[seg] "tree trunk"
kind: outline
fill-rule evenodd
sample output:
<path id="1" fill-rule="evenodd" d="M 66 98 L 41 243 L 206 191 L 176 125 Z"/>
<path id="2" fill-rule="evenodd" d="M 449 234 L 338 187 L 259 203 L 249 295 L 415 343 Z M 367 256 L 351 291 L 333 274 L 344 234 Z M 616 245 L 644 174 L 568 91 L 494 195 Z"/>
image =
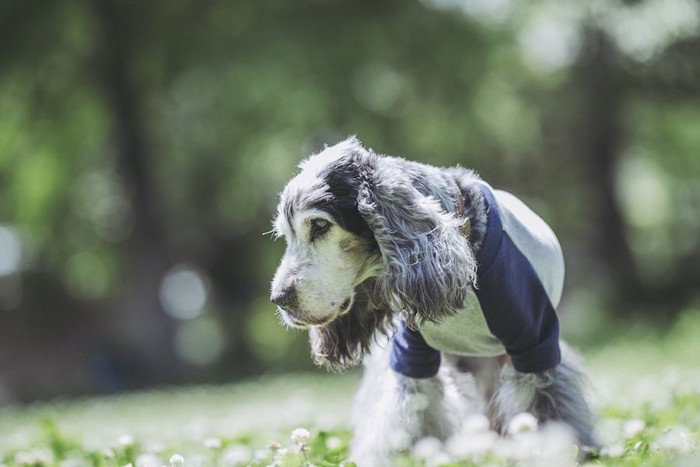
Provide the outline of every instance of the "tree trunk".
<path id="1" fill-rule="evenodd" d="M 594 228 L 592 247 L 608 270 L 608 278 L 616 289 L 612 294 L 621 297 L 629 297 L 642 288 L 628 240 L 627 227 L 616 189 L 616 179 L 624 141 L 624 132 L 622 126 L 624 91 L 621 85 L 615 47 L 605 33 L 596 27 L 586 30 L 583 57 L 574 73 L 582 91 L 583 128 L 579 145 L 582 155 L 582 160 L 589 182 Z"/>
<path id="2" fill-rule="evenodd" d="M 152 169 L 140 86 L 134 78 L 133 62 L 134 44 L 130 9 L 119 3 L 107 0 L 95 0 L 93 4 L 98 25 L 101 29 L 101 43 L 97 50 L 98 78 L 111 119 L 117 166 L 130 199 L 133 211 L 133 231 L 126 243 L 126 281 L 123 299 L 116 311 L 122 315 L 123 334 L 139 360 L 143 362 L 143 367 L 137 370 L 139 384 L 177 381 L 177 360 L 173 351 L 173 323 L 163 311 L 159 298 L 160 283 L 169 265 L 166 230 L 163 224 Z"/>

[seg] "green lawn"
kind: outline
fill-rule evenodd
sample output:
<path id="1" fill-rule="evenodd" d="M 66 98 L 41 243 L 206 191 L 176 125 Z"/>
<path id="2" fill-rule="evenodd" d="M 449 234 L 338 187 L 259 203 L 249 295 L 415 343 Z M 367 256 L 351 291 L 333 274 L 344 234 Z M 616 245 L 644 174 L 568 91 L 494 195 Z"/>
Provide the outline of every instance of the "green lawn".
<path id="1" fill-rule="evenodd" d="M 350 402 L 358 373 L 340 375 L 313 374 L 267 377 L 241 384 L 143 392 L 119 396 L 40 404 L 0 411 L 0 466 L 121 466 L 129 464 L 160 467 L 164 465 L 209 466 L 270 465 L 277 457 L 279 465 L 337 465 L 345 459 L 350 435 L 348 428 Z M 599 459 L 588 461 L 586 465 L 635 466 L 700 466 L 700 363 L 700 314 L 689 313 L 665 336 L 658 336 L 650 329 L 628 329 L 603 344 L 584 352 L 593 387 L 593 395 L 600 418 L 599 431 L 607 446 Z M 474 433 L 473 440 L 487 440 L 456 459 L 450 447 L 426 440 L 413 453 L 396 460 L 398 466 L 432 465 L 452 454 L 452 463 L 440 465 L 565 465 L 565 460 L 553 461 L 546 453 L 563 438 L 555 432 L 523 433 L 509 440 L 493 439 L 489 433 Z M 306 452 L 298 452 L 299 439 L 290 440 L 291 431 L 299 427 L 308 429 L 311 435 Z M 568 460 L 574 458 L 573 446 L 565 446 Z"/>

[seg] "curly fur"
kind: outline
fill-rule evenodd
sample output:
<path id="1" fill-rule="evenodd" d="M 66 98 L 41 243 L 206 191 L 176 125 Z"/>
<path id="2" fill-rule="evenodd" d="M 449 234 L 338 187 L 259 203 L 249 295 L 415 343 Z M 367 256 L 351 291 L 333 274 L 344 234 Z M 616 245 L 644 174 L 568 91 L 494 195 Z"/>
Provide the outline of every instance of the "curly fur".
<path id="1" fill-rule="evenodd" d="M 483 242 L 487 226 L 486 206 L 476 173 L 462 168 L 441 169 L 390 156 L 380 156 L 366 149 L 354 137 L 309 158 L 301 166 L 301 173 L 288 184 L 281 197 L 275 227 L 278 233 L 306 210 L 317 210 L 327 214 L 354 239 L 352 253 L 360 255 L 357 283 L 354 287 L 354 301 L 350 310 L 324 325 L 309 327 L 312 354 L 316 362 L 337 370 L 365 361 L 365 373 L 355 400 L 353 420 L 356 428 L 351 457 L 363 466 L 391 465 L 391 453 L 406 449 L 419 438 L 429 436 L 444 439 L 459 431 L 466 414 L 473 410 L 488 414 L 495 429 L 502 431 L 519 412 L 531 412 L 540 422 L 559 421 L 573 428 L 581 445 L 596 446 L 592 415 L 586 401 L 582 371 L 574 353 L 563 346 L 563 362 L 551 370 L 536 374 L 523 374 L 514 370 L 507 356 L 473 358 L 445 354 L 437 377 L 420 380 L 399 375 L 389 368 L 389 339 L 398 316 L 412 326 L 427 321 L 439 321 L 460 309 L 471 287 L 476 287 L 476 256 Z M 299 274 L 297 269 L 289 267 L 290 275 Z"/>
<path id="2" fill-rule="evenodd" d="M 310 328 L 309 332 L 312 354 L 317 364 L 327 366 L 336 371 L 341 370 L 349 366 L 359 363 L 362 357 L 369 349 L 377 335 L 388 335 L 390 328 L 387 324 L 392 312 L 386 307 L 377 306 L 371 297 L 373 293 L 375 281 L 369 280 L 360 285 L 360 290 L 351 310 L 345 315 L 324 326 L 315 326 Z"/>
<path id="3" fill-rule="evenodd" d="M 444 206 L 454 209 L 454 199 L 447 198 L 440 201 L 439 194 L 432 191 L 450 192 L 444 188 L 451 185 L 453 193 L 458 194 L 455 182 L 439 175 L 434 169 L 413 164 L 410 172 L 391 159 L 381 159 L 369 154 L 359 190 L 358 210 L 373 233 L 380 250 L 384 267 L 383 273 L 379 279 L 384 299 L 392 310 L 402 311 L 409 325 L 426 320 L 436 321 L 448 314 L 453 313 L 463 305 L 467 293 L 476 276 L 476 263 L 468 241 L 462 233 L 465 220 L 458 218 Z M 414 184 L 418 178 L 431 180 L 431 184 L 423 183 L 426 192 L 422 193 Z"/>
<path id="4" fill-rule="evenodd" d="M 586 401 L 585 393 L 584 374 L 577 357 L 566 345 L 562 343 L 562 363 L 550 370 L 536 374 L 525 374 L 517 372 L 510 367 L 504 368 L 498 388 L 491 401 L 496 428 L 502 431 L 517 413 L 530 412 L 541 422 L 554 421 L 562 422 L 573 428 L 580 443 L 585 446 L 597 446 L 593 433 L 593 417 Z"/>

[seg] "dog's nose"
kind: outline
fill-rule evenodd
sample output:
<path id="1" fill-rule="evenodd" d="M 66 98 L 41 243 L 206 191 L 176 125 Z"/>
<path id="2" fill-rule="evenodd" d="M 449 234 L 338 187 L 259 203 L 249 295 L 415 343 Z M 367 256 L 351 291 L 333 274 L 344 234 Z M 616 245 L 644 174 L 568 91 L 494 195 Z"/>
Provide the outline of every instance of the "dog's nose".
<path id="1" fill-rule="evenodd" d="M 273 292 L 270 298 L 271 301 L 278 306 L 285 309 L 292 307 L 295 303 L 297 297 L 295 288 L 291 286 L 283 289 L 281 292 L 277 293 Z"/>

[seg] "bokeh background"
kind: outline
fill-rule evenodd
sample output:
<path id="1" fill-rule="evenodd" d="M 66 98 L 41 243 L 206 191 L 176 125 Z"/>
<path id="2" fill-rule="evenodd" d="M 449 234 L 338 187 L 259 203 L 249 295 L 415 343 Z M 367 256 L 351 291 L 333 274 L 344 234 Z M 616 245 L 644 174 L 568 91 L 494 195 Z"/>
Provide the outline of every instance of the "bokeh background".
<path id="1" fill-rule="evenodd" d="M 520 195 L 555 228 L 566 253 L 568 276 L 561 312 L 565 336 L 582 348 L 615 339 L 617 331 L 644 324 L 662 332 L 685 314 L 700 312 L 700 3 L 695 0 L 382 0 L 166 0 L 160 1 L 56 0 L 52 1 L 5 1 L 0 4 L 0 406 L 36 400 L 174 384 L 233 381 L 255 375 L 312 369 L 305 335 L 282 328 L 268 299 L 269 282 L 285 246 L 267 236 L 278 195 L 301 158 L 353 133 L 374 150 L 439 165 L 461 164 L 475 169 L 492 184 Z"/>

